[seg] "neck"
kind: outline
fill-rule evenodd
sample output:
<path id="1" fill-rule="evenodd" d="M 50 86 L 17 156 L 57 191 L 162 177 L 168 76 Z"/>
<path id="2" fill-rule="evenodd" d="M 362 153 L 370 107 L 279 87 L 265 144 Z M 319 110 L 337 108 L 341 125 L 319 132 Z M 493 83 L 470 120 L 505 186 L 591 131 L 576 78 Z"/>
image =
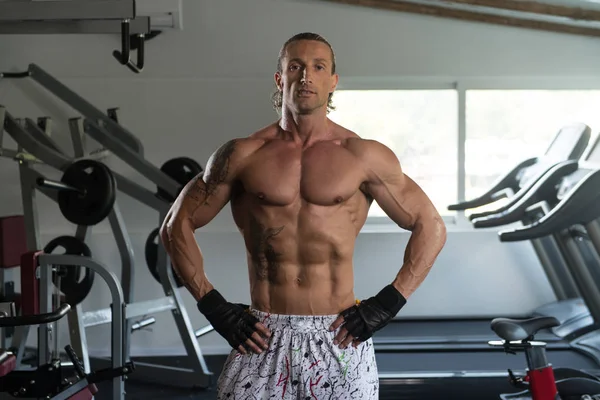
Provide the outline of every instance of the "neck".
<path id="1" fill-rule="evenodd" d="M 309 146 L 318 141 L 326 138 L 330 136 L 330 126 L 325 109 L 320 109 L 310 114 L 298 114 L 283 105 L 282 110 L 282 116 L 280 121 L 280 125 L 283 130 L 293 138 L 294 142 L 301 143 L 305 146 Z"/>

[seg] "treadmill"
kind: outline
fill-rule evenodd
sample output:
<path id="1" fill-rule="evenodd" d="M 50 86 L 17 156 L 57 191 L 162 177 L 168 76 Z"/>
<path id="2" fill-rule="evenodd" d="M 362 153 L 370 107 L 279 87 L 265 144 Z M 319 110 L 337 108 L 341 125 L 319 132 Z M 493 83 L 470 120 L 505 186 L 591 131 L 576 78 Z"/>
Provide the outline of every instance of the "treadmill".
<path id="1" fill-rule="evenodd" d="M 487 341 L 498 339 L 489 327 L 494 315 L 485 318 L 409 319 L 397 317 L 373 337 L 377 361 L 382 385 L 412 382 L 424 382 L 433 379 L 494 378 L 506 381 L 507 369 L 520 370 L 524 368 L 524 361 L 516 357 L 508 357 L 503 353 L 489 347 Z M 546 170 L 534 178 L 535 182 L 529 185 L 529 190 L 553 168 L 561 169 L 563 177 L 577 170 L 577 162 L 564 156 L 562 161 L 557 161 L 556 154 L 561 153 L 573 157 L 580 157 L 589 139 L 590 128 L 578 129 L 562 129 L 547 153 L 554 154 L 554 162 L 545 161 Z M 566 338 L 560 337 L 549 329 L 536 335 L 536 339 L 547 342 L 548 355 L 554 365 L 563 365 L 588 371 L 595 374 L 600 372 L 600 361 L 576 351 Z M 567 137 L 573 139 L 568 147 Z M 527 190 L 518 196 L 525 197 Z M 522 317 L 532 317 L 530 313 Z M 522 172 L 515 175 L 524 176 Z"/>
<path id="2" fill-rule="evenodd" d="M 600 146 L 597 138 L 595 146 L 591 148 L 584 161 L 580 162 L 578 170 L 563 178 L 556 190 L 557 204 L 549 210 L 543 201 L 529 207 L 546 211 L 543 217 L 529 225 L 499 232 L 501 242 L 511 242 L 536 239 L 552 235 L 562 241 L 564 251 L 572 261 L 568 264 L 570 272 L 577 285 L 590 314 L 589 324 L 576 332 L 569 344 L 581 353 L 600 363 L 600 167 Z M 589 258 L 583 258 L 584 253 Z"/>
<path id="3" fill-rule="evenodd" d="M 592 271 L 600 271 L 600 258 L 592 246 L 584 229 L 574 223 L 568 229 L 546 235 L 533 237 L 529 239 L 537 253 L 558 301 L 541 306 L 534 311 L 532 316 L 550 316 L 559 319 L 560 325 L 552 329 L 553 333 L 561 338 L 572 339 L 578 336 L 594 323 L 594 319 L 581 293 L 581 285 L 574 276 L 573 269 L 582 264 Z M 505 211 L 471 220 L 475 228 L 487 228 L 503 226 L 520 221 L 525 226 L 538 223 L 548 213 L 560 204 L 565 192 L 568 192 L 577 181 L 600 163 L 600 135 L 587 150 L 580 162 L 573 161 L 553 167 L 518 201 Z"/>
<path id="4" fill-rule="evenodd" d="M 538 201 L 546 201 L 551 207 L 557 203 L 555 190 L 552 184 L 558 184 L 561 178 L 575 171 L 578 167 L 578 159 L 587 157 L 598 142 L 588 146 L 591 130 L 586 124 L 574 123 L 562 127 L 540 160 L 531 166 L 515 172 L 515 167 L 507 176 L 513 176 L 512 180 L 503 178 L 487 192 L 495 194 L 481 196 L 477 199 L 451 206 L 448 209 L 467 209 L 493 203 L 503 194 L 513 192 L 513 187 L 519 187 L 518 191 L 511 196 L 505 205 L 494 210 L 471 214 L 469 218 L 475 228 L 491 228 L 518 222 L 527 225 L 543 216 L 544 211 L 539 209 L 525 211 L 524 205 L 530 205 Z M 572 261 L 561 247 L 561 243 L 553 236 L 531 239 L 531 244 L 539 260 L 557 301 L 542 306 L 532 312 L 529 316 L 551 316 L 557 318 L 561 324 L 552 330 L 555 337 L 562 338 L 569 337 L 583 327 L 591 323 L 590 314 L 569 271 L 567 264 Z M 540 182 L 551 173 L 554 181 L 544 180 L 544 187 L 540 189 Z M 583 254 L 586 260 L 592 257 L 588 251 Z M 487 333 L 487 327 L 485 323 L 481 330 Z M 550 336 L 547 341 L 554 340 Z M 489 203 L 483 203 L 487 199 Z M 534 197 L 530 196 L 534 192 Z"/>
<path id="5" fill-rule="evenodd" d="M 448 206 L 449 211 L 461 211 L 470 210 L 491 204 L 508 197 L 508 204 L 491 211 L 470 214 L 469 219 L 485 216 L 506 210 L 519 199 L 552 167 L 559 163 L 570 160 L 576 160 L 580 158 L 588 145 L 591 134 L 591 128 L 584 123 L 570 123 L 560 128 L 543 155 L 527 159 L 519 163 L 503 176 L 496 180 L 488 191 L 476 198 Z"/>

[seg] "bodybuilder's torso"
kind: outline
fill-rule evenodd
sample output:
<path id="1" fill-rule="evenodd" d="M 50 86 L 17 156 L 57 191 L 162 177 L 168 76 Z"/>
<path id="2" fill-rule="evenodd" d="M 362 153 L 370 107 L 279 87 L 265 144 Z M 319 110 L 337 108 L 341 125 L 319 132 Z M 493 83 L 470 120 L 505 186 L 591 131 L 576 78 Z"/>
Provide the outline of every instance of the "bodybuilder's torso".
<path id="1" fill-rule="evenodd" d="M 371 200 L 365 190 L 366 170 L 355 150 L 362 141 L 354 134 L 340 127 L 335 127 L 330 139 L 317 142 L 307 147 L 286 139 L 276 124 L 247 139 L 255 148 L 246 160 L 234 183 L 231 204 L 233 217 L 246 243 L 252 303 L 255 308 L 272 313 L 303 315 L 335 314 L 354 303 L 353 255 L 355 240 L 366 219 Z"/>

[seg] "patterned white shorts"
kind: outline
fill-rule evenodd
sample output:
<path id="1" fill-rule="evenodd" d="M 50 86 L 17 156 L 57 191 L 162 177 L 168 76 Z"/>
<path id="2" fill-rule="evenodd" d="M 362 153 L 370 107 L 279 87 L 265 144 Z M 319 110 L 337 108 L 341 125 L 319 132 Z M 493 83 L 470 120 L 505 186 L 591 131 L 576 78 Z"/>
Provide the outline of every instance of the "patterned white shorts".
<path id="1" fill-rule="evenodd" d="M 251 311 L 271 332 L 268 349 L 261 354 L 250 354 L 244 355 L 235 350 L 229 354 L 217 384 L 218 400 L 299 399 L 303 400 L 326 399 L 354 399 L 369 400 L 378 398 L 379 386 L 378 373 L 372 339 L 365 341 L 356 348 L 350 346 L 345 349 L 341 349 L 332 343 L 338 331 L 329 332 L 328 328 L 336 319 L 338 315 L 312 316 L 280 315 L 270 314 L 251 309 Z"/>

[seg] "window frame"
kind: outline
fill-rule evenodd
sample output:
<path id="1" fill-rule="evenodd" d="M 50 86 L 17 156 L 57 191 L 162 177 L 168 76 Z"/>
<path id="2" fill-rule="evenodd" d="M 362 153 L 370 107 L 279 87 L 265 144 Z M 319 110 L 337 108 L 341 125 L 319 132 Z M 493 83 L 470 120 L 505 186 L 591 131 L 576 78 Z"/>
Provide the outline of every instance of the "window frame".
<path id="1" fill-rule="evenodd" d="M 466 95 L 469 90 L 600 90 L 600 77 L 581 77 L 549 76 L 547 77 L 474 77 L 458 79 L 439 77 L 341 77 L 337 87 L 336 91 L 352 90 L 456 90 L 458 103 L 457 156 L 457 202 L 465 201 L 466 183 L 465 163 L 466 159 Z M 381 216 L 368 216 L 361 233 L 387 233 L 406 232 L 387 217 Z M 471 232 L 475 230 L 463 211 L 457 211 L 452 215 L 442 215 L 449 232 Z M 497 230 L 497 227 L 487 229 L 476 229 L 480 231 Z"/>

